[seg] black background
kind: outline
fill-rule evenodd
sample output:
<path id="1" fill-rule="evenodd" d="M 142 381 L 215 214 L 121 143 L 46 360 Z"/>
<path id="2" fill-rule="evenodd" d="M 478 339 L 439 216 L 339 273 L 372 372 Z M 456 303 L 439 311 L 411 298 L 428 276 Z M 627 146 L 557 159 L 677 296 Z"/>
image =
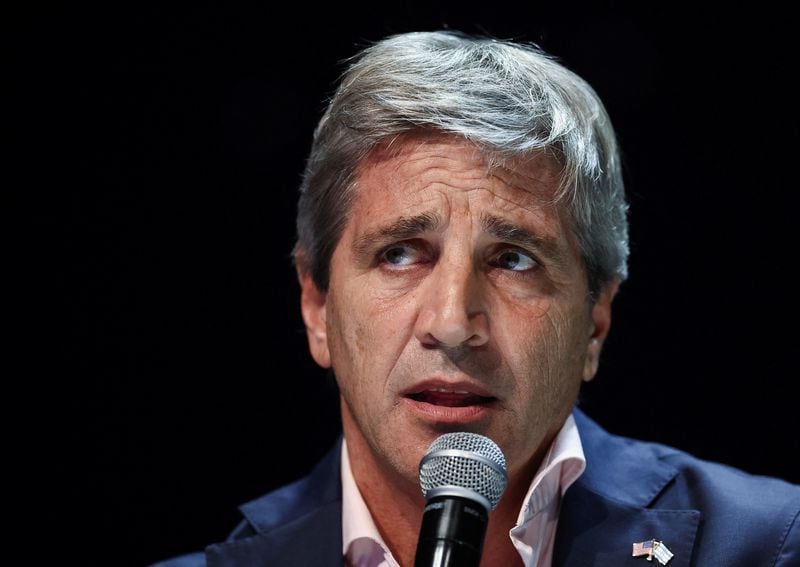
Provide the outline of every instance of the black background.
<path id="1" fill-rule="evenodd" d="M 626 9 L 610 1 L 586 9 L 572 3 L 472 4 L 293 5 L 136 2 L 43 8 L 11 22 L 15 102 L 8 112 L 16 137 L 11 160 L 26 166 L 19 201 L 31 215 L 9 244 L 21 254 L 28 311 L 20 331 L 34 348 L 25 365 L 26 431 L 11 434 L 32 452 L 42 477 L 33 495 L 46 497 L 36 522 L 62 535 L 67 555 L 86 565 L 140 565 L 222 539 L 237 520 L 236 506 L 306 472 L 339 433 L 335 389 L 307 355 L 291 261 L 296 190 L 312 131 L 346 56 L 389 33 L 447 27 L 536 42 L 587 79 L 603 98 L 619 134 L 631 204 L 631 273 L 615 303 L 615 321 L 597 379 L 584 390 L 581 404 L 610 431 L 663 442 L 749 471 L 800 482 L 795 392 L 798 318 L 795 289 L 798 125 L 797 61 L 790 15 L 767 3 L 738 10 L 667 5 Z"/>

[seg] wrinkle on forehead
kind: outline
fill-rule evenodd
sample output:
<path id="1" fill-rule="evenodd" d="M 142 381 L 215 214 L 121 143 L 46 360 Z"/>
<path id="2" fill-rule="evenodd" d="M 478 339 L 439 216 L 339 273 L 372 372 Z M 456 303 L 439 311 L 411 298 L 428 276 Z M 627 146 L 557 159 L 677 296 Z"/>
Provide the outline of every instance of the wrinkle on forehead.
<path id="1" fill-rule="evenodd" d="M 456 187 L 462 191 L 487 190 L 497 198 L 510 204 L 511 208 L 538 209 L 556 204 L 556 196 L 560 183 L 561 166 L 555 157 L 543 151 L 532 152 L 523 156 L 493 164 L 491 159 L 475 144 L 455 135 L 418 131 L 397 136 L 377 146 L 359 163 L 358 178 L 362 179 L 367 172 L 378 173 L 390 180 L 396 178 L 406 184 L 410 178 L 418 181 L 406 186 L 423 190 L 430 188 L 430 177 L 434 184 L 452 185 L 447 180 L 467 182 Z M 436 178 L 441 170 L 445 170 L 440 178 Z"/>

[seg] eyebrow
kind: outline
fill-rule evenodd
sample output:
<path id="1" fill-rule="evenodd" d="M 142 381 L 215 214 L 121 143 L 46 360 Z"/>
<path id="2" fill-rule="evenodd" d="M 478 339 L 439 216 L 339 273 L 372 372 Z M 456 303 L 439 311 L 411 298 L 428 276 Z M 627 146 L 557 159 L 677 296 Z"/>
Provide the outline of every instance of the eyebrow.
<path id="1" fill-rule="evenodd" d="M 499 240 L 534 251 L 540 251 L 546 258 L 562 267 L 566 265 L 566 259 L 562 250 L 555 239 L 539 236 L 520 226 L 503 218 L 488 214 L 482 214 L 481 219 L 482 229 Z"/>
<path id="2" fill-rule="evenodd" d="M 355 240 L 353 247 L 356 257 L 368 258 L 373 250 L 394 242 L 415 238 L 427 232 L 434 232 L 442 226 L 442 217 L 434 212 L 425 212 L 411 217 L 402 217 L 387 225 L 366 232 Z M 483 214 L 480 220 L 483 231 L 501 241 L 527 249 L 540 252 L 546 259 L 562 267 L 567 264 L 564 254 L 555 239 L 539 236 L 515 223 L 491 214 Z"/>
<path id="3" fill-rule="evenodd" d="M 527 230 L 513 223 L 494 215 L 484 214 L 481 218 L 481 224 L 484 231 L 498 239 L 506 242 L 528 248 L 540 248 L 542 245 L 542 238 L 536 236 Z"/>
<path id="4" fill-rule="evenodd" d="M 355 242 L 353 247 L 356 255 L 360 256 L 366 254 L 377 246 L 381 246 L 386 243 L 414 238 L 424 233 L 436 231 L 442 224 L 441 216 L 432 212 L 426 212 L 409 217 L 402 217 L 388 225 L 367 232 L 359 237 Z"/>

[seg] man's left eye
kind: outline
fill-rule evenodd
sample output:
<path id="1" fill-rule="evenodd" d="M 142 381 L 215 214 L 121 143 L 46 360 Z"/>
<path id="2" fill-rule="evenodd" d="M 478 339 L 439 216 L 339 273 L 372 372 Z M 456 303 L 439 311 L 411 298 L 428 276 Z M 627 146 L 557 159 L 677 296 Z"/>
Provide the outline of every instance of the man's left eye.
<path id="1" fill-rule="evenodd" d="M 529 270 L 537 266 L 536 260 L 518 250 L 508 250 L 501 253 L 496 257 L 495 262 L 498 267 L 509 270 L 518 271 L 524 271 Z"/>
<path id="2" fill-rule="evenodd" d="M 413 263 L 417 255 L 416 251 L 413 247 L 405 245 L 395 245 L 385 250 L 382 255 L 382 259 L 389 264 L 397 266 L 404 266 Z"/>

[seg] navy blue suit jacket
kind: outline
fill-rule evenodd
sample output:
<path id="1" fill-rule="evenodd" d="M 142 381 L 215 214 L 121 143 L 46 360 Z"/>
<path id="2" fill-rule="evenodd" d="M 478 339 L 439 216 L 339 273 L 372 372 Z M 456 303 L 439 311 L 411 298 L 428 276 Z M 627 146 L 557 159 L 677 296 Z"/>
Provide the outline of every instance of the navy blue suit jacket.
<path id="1" fill-rule="evenodd" d="M 642 557 L 632 558 L 632 543 L 654 539 L 663 541 L 674 554 L 668 567 L 739 567 L 800 566 L 800 486 L 777 479 L 750 475 L 723 465 L 702 461 L 671 447 L 624 438 L 607 433 L 578 409 L 574 412 L 587 460 L 587 470 L 565 494 L 559 518 L 553 562 L 553 567 L 643 567 L 650 564 Z M 239 507 L 244 519 L 225 542 L 208 546 L 205 551 L 158 563 L 155 567 L 335 566 L 342 565 L 340 444 L 331 451 L 309 476 Z"/>

